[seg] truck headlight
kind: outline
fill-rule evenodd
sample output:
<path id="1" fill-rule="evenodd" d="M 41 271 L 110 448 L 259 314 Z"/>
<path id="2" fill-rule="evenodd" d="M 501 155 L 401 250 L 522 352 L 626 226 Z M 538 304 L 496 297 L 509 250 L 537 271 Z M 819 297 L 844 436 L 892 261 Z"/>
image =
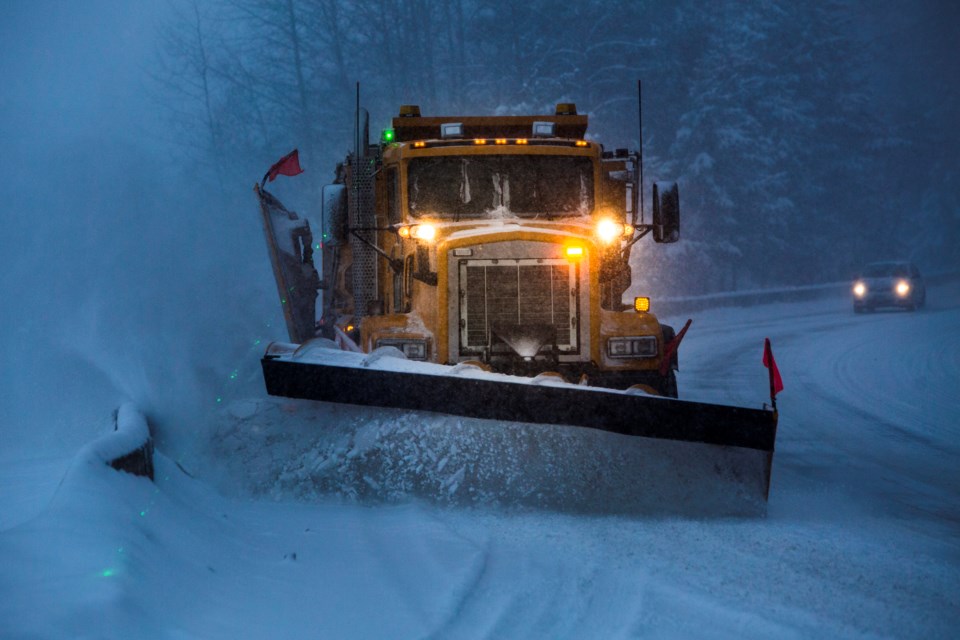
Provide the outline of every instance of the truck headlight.
<path id="1" fill-rule="evenodd" d="M 428 223 L 422 223 L 422 224 L 394 226 L 398 235 L 402 238 L 407 239 L 411 238 L 425 241 L 426 242 L 432 242 L 436 237 L 436 227 Z"/>
<path id="2" fill-rule="evenodd" d="M 863 297 L 866 293 L 867 290 L 866 285 L 862 282 L 856 282 L 853 287 L 853 292 L 856 297 Z"/>
<path id="3" fill-rule="evenodd" d="M 427 349 L 426 340 L 420 339 L 395 339 L 378 339 L 375 344 L 375 348 L 379 348 L 385 346 L 391 346 L 397 348 L 410 360 L 426 360 L 427 356 Z"/>
<path id="4" fill-rule="evenodd" d="M 610 357 L 617 358 L 639 358 L 652 357 L 657 355 L 657 341 L 655 337 L 651 336 L 632 336 L 628 337 L 616 337 L 607 339 L 607 353 Z"/>
<path id="5" fill-rule="evenodd" d="M 603 243 L 608 244 L 624 236 L 625 231 L 623 224 L 607 218 L 604 218 L 597 223 L 596 230 L 597 235 Z"/>
<path id="6" fill-rule="evenodd" d="M 427 223 L 411 226 L 411 235 L 415 238 L 428 242 L 432 242 L 436 236 L 436 228 L 432 225 Z"/>
<path id="7" fill-rule="evenodd" d="M 909 294 L 910 290 L 910 285 L 906 280 L 898 281 L 895 287 L 895 290 L 898 296 L 903 297 Z"/>

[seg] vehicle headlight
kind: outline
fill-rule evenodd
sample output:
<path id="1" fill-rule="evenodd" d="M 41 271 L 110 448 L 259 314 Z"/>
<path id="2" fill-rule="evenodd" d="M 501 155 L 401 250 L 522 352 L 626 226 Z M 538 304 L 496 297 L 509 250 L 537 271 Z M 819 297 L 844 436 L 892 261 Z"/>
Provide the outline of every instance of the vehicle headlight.
<path id="1" fill-rule="evenodd" d="M 853 292 L 855 296 L 859 297 L 863 297 L 866 293 L 867 289 L 865 284 L 862 282 L 856 282 L 853 287 Z"/>
<path id="2" fill-rule="evenodd" d="M 609 244 L 625 235 L 625 225 L 610 219 L 604 218 L 597 223 L 596 230 L 597 235 L 604 244 Z"/>
<path id="3" fill-rule="evenodd" d="M 436 238 L 436 227 L 428 223 L 423 223 L 410 226 L 403 225 L 398 227 L 395 227 L 399 236 L 404 239 L 411 238 L 431 242 Z"/>
<path id="4" fill-rule="evenodd" d="M 897 295 L 903 297 L 909 294 L 910 290 L 910 285 L 906 280 L 902 280 L 897 282 L 895 289 Z"/>
<path id="5" fill-rule="evenodd" d="M 433 241 L 436 236 L 436 229 L 433 225 L 426 223 L 423 224 L 415 225 L 411 228 L 411 235 L 415 238 L 429 242 Z"/>
<path id="6" fill-rule="evenodd" d="M 427 349 L 426 340 L 420 339 L 398 339 L 378 339 L 375 344 L 376 349 L 388 345 L 396 348 L 402 352 L 409 360 L 426 360 L 427 356 Z"/>
<path id="7" fill-rule="evenodd" d="M 617 358 L 631 358 L 652 357 L 657 355 L 657 342 L 655 337 L 651 336 L 632 336 L 628 337 L 616 337 L 607 339 L 607 352 L 610 357 Z"/>

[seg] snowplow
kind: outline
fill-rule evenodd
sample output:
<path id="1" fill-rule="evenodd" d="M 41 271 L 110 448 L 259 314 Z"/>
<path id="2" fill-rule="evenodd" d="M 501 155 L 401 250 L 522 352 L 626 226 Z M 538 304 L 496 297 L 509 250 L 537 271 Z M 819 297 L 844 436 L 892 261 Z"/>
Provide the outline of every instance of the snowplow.
<path id="1" fill-rule="evenodd" d="M 608 150 L 586 136 L 588 120 L 573 104 L 558 104 L 554 115 L 423 117 L 418 106 L 405 104 L 376 142 L 369 141 L 369 124 L 357 118 L 355 148 L 336 168 L 334 182 L 324 187 L 315 223 L 289 210 L 263 187 L 278 174 L 294 175 L 300 171 L 295 152 L 276 163 L 255 188 L 289 339 L 269 345 L 261 361 L 267 392 L 276 396 L 457 415 L 491 420 L 583 427 L 654 440 L 678 442 L 700 447 L 698 457 L 738 494 L 764 503 L 768 494 L 777 420 L 776 410 L 719 405 L 678 399 L 679 347 L 690 321 L 679 331 L 658 321 L 647 296 L 623 302 L 631 283 L 630 252 L 647 235 L 657 244 L 679 240 L 679 190 L 676 183 L 653 183 L 651 220 L 645 220 L 641 154 L 627 149 Z"/>

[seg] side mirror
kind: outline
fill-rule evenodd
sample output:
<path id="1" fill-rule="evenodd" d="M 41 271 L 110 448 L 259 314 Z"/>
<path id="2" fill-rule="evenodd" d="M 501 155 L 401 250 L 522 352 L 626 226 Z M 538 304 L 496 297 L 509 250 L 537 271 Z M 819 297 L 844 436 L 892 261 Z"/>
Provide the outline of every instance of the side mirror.
<path id="1" fill-rule="evenodd" d="M 658 243 L 672 243 L 678 241 L 680 233 L 679 190 L 676 182 L 656 182 L 653 186 L 653 240 Z"/>

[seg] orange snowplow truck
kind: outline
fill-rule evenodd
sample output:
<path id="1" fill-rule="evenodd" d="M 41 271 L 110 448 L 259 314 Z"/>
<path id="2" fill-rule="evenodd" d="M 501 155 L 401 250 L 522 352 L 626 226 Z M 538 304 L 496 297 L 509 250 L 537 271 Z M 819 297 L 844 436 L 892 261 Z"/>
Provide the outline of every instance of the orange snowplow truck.
<path id="1" fill-rule="evenodd" d="M 679 236 L 679 194 L 675 183 L 654 183 L 651 221 L 645 221 L 639 206 L 642 180 L 640 154 L 622 149 L 611 151 L 586 138 L 587 120 L 570 104 L 560 104 L 553 116 L 423 117 L 416 106 L 405 106 L 374 145 L 357 117 L 357 149 L 337 166 L 335 182 L 323 188 L 319 238 L 315 239 L 309 222 L 288 210 L 259 184 L 255 186 L 290 343 L 271 342 L 261 360 L 266 390 L 274 396 L 414 411 L 428 411 L 489 420 L 584 427 L 641 438 L 635 443 L 650 455 L 643 479 L 652 496 L 673 496 L 676 488 L 696 485 L 719 501 L 744 499 L 748 510 L 766 502 L 778 419 L 775 411 L 676 399 L 677 346 L 685 333 L 658 322 L 645 296 L 623 303 L 631 278 L 628 258 L 635 243 L 648 234 L 658 243 L 675 242 Z M 312 258 L 320 250 L 322 278 Z"/>
<path id="2" fill-rule="evenodd" d="M 317 333 L 308 303 L 291 338 L 298 344 L 316 335 L 350 337 L 365 353 L 387 344 L 401 350 L 408 359 L 450 364 L 469 361 L 498 372 L 529 376 L 549 372 L 573 382 L 623 389 L 636 385 L 649 392 L 676 398 L 676 351 L 666 347 L 675 337 L 673 329 L 658 322 L 647 298 L 636 298 L 629 307 L 621 300 L 631 281 L 629 258 L 634 243 L 648 233 L 657 242 L 675 242 L 679 237 L 678 189 L 675 183 L 654 185 L 652 221 L 646 225 L 639 214 L 640 154 L 622 149 L 608 151 L 586 137 L 588 116 L 578 115 L 574 104 L 559 104 L 554 115 L 458 117 L 423 117 L 416 105 L 403 106 L 377 144 L 364 143 L 338 167 L 336 183 L 324 188 L 321 237 L 323 306 Z"/>

